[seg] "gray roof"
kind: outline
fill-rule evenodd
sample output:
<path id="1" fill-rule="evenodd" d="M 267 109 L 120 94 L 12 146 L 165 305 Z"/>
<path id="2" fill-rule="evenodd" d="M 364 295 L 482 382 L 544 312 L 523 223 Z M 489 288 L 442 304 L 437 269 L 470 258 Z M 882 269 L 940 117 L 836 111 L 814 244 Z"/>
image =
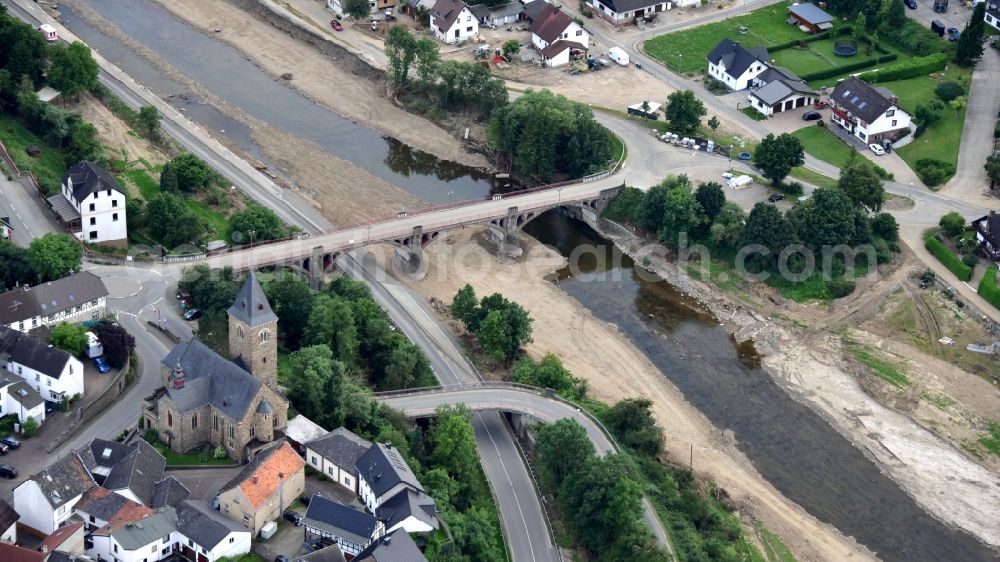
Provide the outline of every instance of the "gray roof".
<path id="1" fill-rule="evenodd" d="M 224 358 L 197 339 L 186 342 L 179 342 L 161 363 L 170 369 L 179 363 L 184 373 L 184 386 L 179 388 L 170 384 L 165 391 L 181 412 L 188 412 L 208 404 L 210 404 L 232 419 L 242 419 L 244 414 L 251 406 L 261 385 L 261 381 L 231 361 Z"/>
<path id="2" fill-rule="evenodd" d="M 2 499 L 0 499 L 0 533 L 2 533 L 8 529 L 17 522 L 20 516 L 9 503 Z"/>
<path id="3" fill-rule="evenodd" d="M 484 4 L 479 4 L 472 6 L 468 6 L 469 9 L 475 17 L 479 20 L 484 20 L 488 18 L 490 14 L 489 8 Z"/>
<path id="4" fill-rule="evenodd" d="M 110 521 L 125 505 L 139 505 L 134 502 L 117 493 L 110 492 L 99 487 L 95 487 L 90 489 L 74 508 L 105 522 Z"/>
<path id="5" fill-rule="evenodd" d="M 425 558 L 417 546 L 405 531 L 399 529 L 384 536 L 379 540 L 372 543 L 365 548 L 354 558 L 354 562 L 427 562 Z"/>
<path id="6" fill-rule="evenodd" d="M 129 454 L 135 447 L 120 443 L 97 438 L 91 441 L 80 453 L 81 458 L 88 469 L 92 470 L 98 465 L 110 468 L 114 466 Z"/>
<path id="7" fill-rule="evenodd" d="M 150 506 L 153 501 L 156 482 L 162 479 L 165 467 L 165 459 L 158 451 L 144 440 L 140 439 L 133 450 L 115 465 L 102 485 L 110 490 L 120 490 L 127 489 L 131 491 L 143 505 Z"/>
<path id="8" fill-rule="evenodd" d="M 48 201 L 53 210 L 65 224 L 81 219 L 81 214 L 66 197 L 62 192 L 47 198 Z"/>
<path id="9" fill-rule="evenodd" d="M 151 544 L 177 530 L 177 515 L 174 508 L 169 507 L 154 514 L 133 523 L 128 523 L 112 530 L 110 534 L 125 549 L 131 551 L 146 547 Z"/>
<path id="10" fill-rule="evenodd" d="M 335 543 L 331 545 L 312 552 L 294 557 L 290 562 L 347 562 L 338 544 Z"/>
<path id="11" fill-rule="evenodd" d="M 111 189 L 124 193 L 114 178 L 104 169 L 90 161 L 80 161 L 69 168 L 62 181 L 65 186 L 67 179 L 72 179 L 73 197 L 77 202 L 81 202 L 93 192 Z"/>
<path id="12" fill-rule="evenodd" d="M 489 7 L 489 10 L 491 18 L 502 18 L 508 16 L 521 14 L 524 10 L 524 6 L 521 2 L 514 1 L 501 5 Z"/>
<path id="13" fill-rule="evenodd" d="M 210 550 L 220 543 L 232 532 L 250 532 L 246 528 L 227 518 L 203 501 L 195 501 L 185 500 L 176 507 L 177 530 L 206 550 Z"/>
<path id="14" fill-rule="evenodd" d="M 39 393 L 25 381 L 14 375 L 0 370 L 0 388 L 7 387 L 8 394 L 19 404 L 26 409 L 30 410 L 43 403 L 44 401 Z"/>
<path id="15" fill-rule="evenodd" d="M 397 449 L 390 444 L 376 443 L 359 459 L 356 465 L 360 477 L 366 481 L 376 497 L 380 497 L 399 483 L 404 483 L 416 490 L 424 491 L 422 487 L 411 470 L 406 461 Z"/>
<path id="16" fill-rule="evenodd" d="M 256 413 L 267 414 L 272 413 L 273 409 L 270 403 L 265 399 L 260 402 L 256 410 Z"/>
<path id="17" fill-rule="evenodd" d="M 251 271 L 242 287 L 238 293 L 235 301 L 228 311 L 230 315 L 252 327 L 268 322 L 277 321 L 277 317 L 271 308 L 267 299 L 253 271 Z"/>
<path id="18" fill-rule="evenodd" d="M 795 15 L 802 20 L 817 25 L 824 23 L 830 23 L 834 17 L 827 13 L 814 4 L 810 3 L 801 3 L 789 7 L 789 12 Z"/>
<path id="19" fill-rule="evenodd" d="M 755 79 L 766 84 L 775 80 L 788 79 L 786 80 L 802 81 L 799 77 L 786 68 L 777 66 L 770 66 L 758 75 Z"/>
<path id="20" fill-rule="evenodd" d="M 663 0 L 599 0 L 600 3 L 608 7 L 614 12 L 621 14 L 637 10 L 642 10 L 645 8 L 657 5 L 663 3 Z"/>
<path id="21" fill-rule="evenodd" d="M 465 7 L 465 3 L 460 0 L 437 0 L 432 9 L 431 13 L 435 19 L 435 25 L 440 29 L 444 31 L 448 31 L 456 21 Z"/>
<path id="22" fill-rule="evenodd" d="M 802 82 L 796 82 L 782 79 L 769 82 L 763 87 L 758 89 L 751 94 L 759 99 L 769 106 L 773 106 L 785 99 L 794 94 L 815 95 L 817 93 Z"/>
<path id="23" fill-rule="evenodd" d="M 327 499 L 318 495 L 313 495 L 309 504 L 303 523 L 305 527 L 318 529 L 360 545 L 366 544 L 372 537 L 378 525 L 378 520 L 372 515 L 341 503 Z"/>
<path id="24" fill-rule="evenodd" d="M 57 313 L 108 295 L 108 291 L 99 277 L 89 272 L 81 272 L 57 280 L 48 282 L 32 287 L 25 286 L 0 294 L 0 324 L 9 325 L 38 316 L 43 317 Z"/>
<path id="25" fill-rule="evenodd" d="M 738 78 L 752 65 L 758 61 L 768 64 L 769 56 L 765 47 L 757 47 L 749 49 L 744 48 L 740 43 L 729 39 L 722 39 L 710 53 L 707 58 L 709 62 L 716 65 L 721 62 L 725 66 L 726 73 L 734 78 Z"/>
<path id="26" fill-rule="evenodd" d="M 38 306 L 30 287 L 19 287 L 0 294 L 0 324 L 5 325 L 9 325 L 38 316 L 39 312 Z"/>
<path id="27" fill-rule="evenodd" d="M 892 106 L 893 102 L 875 88 L 858 78 L 852 76 L 838 83 L 830 97 L 831 101 L 868 123 L 872 123 Z"/>
<path id="28" fill-rule="evenodd" d="M 347 471 L 354 476 L 358 476 L 357 464 L 360 459 L 373 445 L 342 426 L 313 441 L 306 443 L 306 447 L 319 453 L 322 457 L 331 461 L 339 467 Z"/>
<path id="29" fill-rule="evenodd" d="M 39 341 L 30 336 L 5 326 L 0 326 L 0 353 L 11 361 L 38 371 L 56 379 L 60 378 L 64 368 L 71 358 L 70 354 L 50 344 Z"/>
<path id="30" fill-rule="evenodd" d="M 57 460 L 44 469 L 30 477 L 39 487 L 51 507 L 56 508 L 81 495 L 96 484 L 81 460 L 74 451 Z"/>
<path id="31" fill-rule="evenodd" d="M 178 503 L 188 499 L 190 496 L 190 490 L 182 483 L 173 476 L 169 476 L 157 482 L 156 481 L 152 502 L 150 507 L 154 509 L 159 509 L 163 507 L 170 506 L 176 507 Z"/>
<path id="32" fill-rule="evenodd" d="M 392 528 L 397 524 L 412 516 L 436 529 L 439 525 L 436 514 L 436 505 L 435 500 L 424 493 L 409 489 L 404 489 L 381 504 L 377 509 L 378 518 L 385 523 L 387 529 Z"/>
<path id="33" fill-rule="evenodd" d="M 546 9 L 549 5 L 547 1 L 543 0 L 534 0 L 525 4 L 523 12 L 525 19 L 532 22 L 540 16 Z"/>

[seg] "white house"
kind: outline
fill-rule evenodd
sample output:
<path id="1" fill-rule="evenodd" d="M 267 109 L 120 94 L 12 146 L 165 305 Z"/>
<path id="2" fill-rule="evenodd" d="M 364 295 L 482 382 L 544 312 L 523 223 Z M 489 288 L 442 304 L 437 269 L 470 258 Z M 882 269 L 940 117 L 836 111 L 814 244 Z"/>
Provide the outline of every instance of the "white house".
<path id="1" fill-rule="evenodd" d="M 333 482 L 337 482 L 357 495 L 359 490 L 359 481 L 357 465 L 358 461 L 373 445 L 345 428 L 340 427 L 319 438 L 305 444 L 305 456 L 306 464 Z"/>
<path id="2" fill-rule="evenodd" d="M 724 83 L 733 90 L 741 90 L 750 87 L 758 76 L 769 68 L 768 62 L 769 58 L 766 48 L 760 47 L 749 49 L 744 48 L 737 42 L 724 38 L 708 55 L 708 75 Z"/>
<path id="3" fill-rule="evenodd" d="M 479 21 L 465 3 L 459 0 L 437 0 L 430 12 L 430 26 L 437 38 L 446 43 L 468 40 L 478 35 L 479 29 Z"/>
<path id="4" fill-rule="evenodd" d="M 86 552 L 90 555 L 102 559 L 123 562 L 152 562 L 162 560 L 171 555 L 177 542 L 177 516 L 174 508 L 168 508 L 162 511 L 140 518 L 128 520 L 107 526 L 94 532 L 91 536 L 93 547 Z"/>
<path id="5" fill-rule="evenodd" d="M 63 179 L 60 193 L 48 198 L 49 204 L 62 221 L 78 239 L 91 243 L 127 247 L 127 236 L 125 202 L 125 194 L 114 178 L 104 169 L 89 161 L 82 161 L 70 167 Z"/>
<path id="6" fill-rule="evenodd" d="M 29 385 L 45 400 L 59 403 L 64 397 L 83 396 L 84 392 L 83 366 L 80 361 L 66 352 L 50 344 L 38 341 L 32 337 L 5 326 L 0 326 L 0 367 L 22 379 Z"/>
<path id="7" fill-rule="evenodd" d="M 985 22 L 996 29 L 1000 31 L 1000 3 L 995 0 L 989 0 L 984 17 Z"/>
<path id="8" fill-rule="evenodd" d="M 203 501 L 186 500 L 176 506 L 177 521 L 176 544 L 173 550 L 195 561 L 194 553 L 197 553 L 197 559 L 206 562 L 215 562 L 223 557 L 234 559 L 251 551 L 252 534 L 249 530 L 222 515 Z"/>
<path id="9" fill-rule="evenodd" d="M 307 541 L 324 540 L 337 543 L 344 554 L 353 557 L 359 553 L 373 541 L 379 538 L 384 532 L 385 526 L 376 517 L 368 513 L 315 494 L 311 500 L 302 523 Z"/>
<path id="10" fill-rule="evenodd" d="M 588 3 L 594 13 L 614 25 L 621 26 L 633 23 L 638 18 L 666 11 L 676 7 L 685 7 L 700 4 L 699 0 L 681 0 L 673 1 L 653 0 L 589 0 Z"/>
<path id="11" fill-rule="evenodd" d="M 439 526 L 436 514 L 436 505 L 433 499 L 423 492 L 410 488 L 404 488 L 382 502 L 376 513 L 379 521 L 384 523 L 386 533 L 401 529 L 409 533 L 428 533 L 436 530 Z"/>
<path id="12" fill-rule="evenodd" d="M 747 98 L 751 106 L 763 115 L 769 117 L 774 114 L 813 104 L 820 94 L 787 69 L 779 67 L 771 67 L 756 77 L 757 88 L 751 91 Z"/>
<path id="13" fill-rule="evenodd" d="M 17 542 L 17 536 L 16 527 L 17 522 L 20 517 L 11 505 L 0 498 L 0 542 L 4 542 L 13 544 Z"/>
<path id="14" fill-rule="evenodd" d="M 427 532 L 438 527 L 435 502 L 428 496 L 402 456 L 391 444 L 374 443 L 369 449 L 357 462 L 357 469 L 360 477 L 359 496 L 362 501 L 377 518 L 384 523 L 387 532 L 399 528 L 407 529 L 407 532 Z"/>
<path id="15" fill-rule="evenodd" d="M 889 91 L 883 88 L 876 88 L 853 76 L 840 82 L 835 88 L 829 99 L 832 113 L 831 120 L 843 129 L 867 144 L 879 143 L 885 140 L 892 141 L 908 132 L 911 121 L 909 114 L 898 107 L 896 97 Z"/>
<path id="16" fill-rule="evenodd" d="M 19 523 L 47 535 L 52 533 L 73 515 L 74 507 L 88 489 L 97 485 L 76 452 L 71 452 L 21 483 L 13 489 L 14 507 L 21 517 Z"/>
<path id="17" fill-rule="evenodd" d="M 6 326 L 25 333 L 40 326 L 53 326 L 63 322 L 74 323 L 101 318 L 107 314 L 107 303 L 108 291 L 101 279 L 91 272 L 81 272 L 60 279 L 35 286 L 23 286 L 0 294 L 0 326 Z"/>
<path id="18" fill-rule="evenodd" d="M 586 51 L 589 47 L 589 33 L 559 7 L 538 0 L 529 4 L 532 21 L 530 28 L 532 35 L 532 45 L 542 56 L 546 66 L 558 66 L 569 63 L 570 58 L 570 50 L 575 49 Z M 544 4 L 537 8 L 536 2 Z"/>
<path id="19" fill-rule="evenodd" d="M 371 13 L 376 13 L 384 11 L 384 10 L 394 8 L 397 4 L 397 0 L 370 0 Z M 326 0 L 326 4 L 327 10 L 331 11 L 338 17 L 344 17 L 345 12 L 343 7 L 344 1 L 342 0 Z"/>
<path id="20" fill-rule="evenodd" d="M 45 402 L 37 392 L 26 382 L 11 374 L 0 371 L 0 416 L 13 415 L 17 416 L 19 423 L 24 424 L 28 418 L 33 418 L 40 426 L 45 420 Z"/>

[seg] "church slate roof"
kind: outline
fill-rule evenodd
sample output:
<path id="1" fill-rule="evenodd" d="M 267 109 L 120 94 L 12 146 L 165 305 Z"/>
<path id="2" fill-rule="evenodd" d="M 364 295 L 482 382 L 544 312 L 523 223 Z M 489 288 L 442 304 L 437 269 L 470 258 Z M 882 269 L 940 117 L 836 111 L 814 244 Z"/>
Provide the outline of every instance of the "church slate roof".
<path id="1" fill-rule="evenodd" d="M 242 287 L 238 293 L 235 301 L 228 312 L 234 318 L 252 327 L 260 325 L 268 322 L 277 321 L 278 317 L 273 311 L 253 271 L 251 271 Z"/>
<path id="2" fill-rule="evenodd" d="M 224 358 L 197 339 L 186 342 L 179 342 L 161 363 L 170 369 L 179 363 L 184 373 L 184 387 L 167 386 L 166 393 L 181 412 L 189 412 L 210 403 L 228 417 L 235 420 L 242 419 L 256 396 L 261 385 L 261 381 L 231 361 Z"/>

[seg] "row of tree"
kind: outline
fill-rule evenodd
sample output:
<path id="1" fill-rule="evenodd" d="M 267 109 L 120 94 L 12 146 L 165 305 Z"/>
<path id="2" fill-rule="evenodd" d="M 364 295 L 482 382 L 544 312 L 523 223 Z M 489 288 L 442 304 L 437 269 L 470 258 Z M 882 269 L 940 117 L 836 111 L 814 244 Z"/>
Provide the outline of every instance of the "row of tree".
<path id="1" fill-rule="evenodd" d="M 449 310 L 454 318 L 462 321 L 469 333 L 475 336 L 487 356 L 495 360 L 508 364 L 516 358 L 525 344 L 532 342 L 532 318 L 520 304 L 509 300 L 497 293 L 484 297 L 480 302 L 470 284 L 466 284 L 456 293 Z"/>
<path id="2" fill-rule="evenodd" d="M 0 237 L 0 293 L 21 285 L 33 285 L 62 278 L 81 269 L 82 249 L 79 242 L 64 234 L 49 233 L 41 237 L 33 239 L 28 248 L 22 248 L 7 240 Z"/>

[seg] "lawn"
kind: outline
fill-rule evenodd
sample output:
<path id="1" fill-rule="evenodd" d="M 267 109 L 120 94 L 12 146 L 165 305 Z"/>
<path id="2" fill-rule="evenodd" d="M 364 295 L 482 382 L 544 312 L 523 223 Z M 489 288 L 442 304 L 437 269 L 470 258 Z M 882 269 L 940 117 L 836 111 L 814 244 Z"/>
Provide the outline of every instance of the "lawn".
<path id="1" fill-rule="evenodd" d="M 806 49 L 792 47 L 775 52 L 771 54 L 775 65 L 785 67 L 800 76 L 813 72 L 859 63 L 869 60 L 873 60 L 886 54 L 872 50 L 870 55 L 866 55 L 863 46 L 859 50 L 857 55 L 850 57 L 842 57 L 835 55 L 833 51 L 836 41 L 845 37 L 835 39 L 826 39 L 808 43 Z M 811 81 L 810 86 L 819 89 L 826 86 L 833 87 L 843 75 Z M 894 64 L 910 59 L 910 55 L 897 50 L 883 43 L 882 47 L 898 57 L 895 61 L 883 63 L 883 66 Z M 845 75 L 853 71 L 845 71 Z"/>
<path id="2" fill-rule="evenodd" d="M 824 127 L 810 126 L 792 132 L 793 136 L 799 139 L 807 153 L 818 159 L 822 160 L 842 169 L 847 163 L 850 156 L 855 152 L 853 148 L 849 146 Z"/>
<path id="3" fill-rule="evenodd" d="M 53 194 L 59 191 L 61 183 L 66 167 L 61 153 L 27 129 L 12 116 L 5 114 L 0 114 L 0 137 L 17 166 L 23 172 L 32 171 L 48 194 Z M 30 157 L 24 149 L 32 144 L 42 150 L 38 158 Z"/>
<path id="4" fill-rule="evenodd" d="M 913 170 L 917 161 L 924 158 L 932 158 L 948 162 L 957 166 L 959 147 L 961 140 L 965 117 L 965 109 L 957 114 L 951 108 L 947 108 L 941 118 L 929 127 L 923 136 L 906 146 L 899 149 L 897 153 Z M 934 88 L 943 80 L 925 76 L 911 79 L 878 84 L 887 88 L 898 96 L 900 107 L 912 114 L 918 105 L 926 104 L 935 99 Z M 968 89 L 972 69 L 965 69 L 951 63 L 948 68 L 945 79 L 958 82 Z"/>
<path id="5" fill-rule="evenodd" d="M 796 27 L 786 23 L 788 3 L 782 3 L 758 9 L 748 13 L 717 22 L 679 32 L 660 35 L 645 42 L 644 47 L 646 53 L 660 61 L 673 70 L 684 73 L 693 73 L 707 68 L 706 56 L 719 41 L 725 38 L 736 40 L 748 48 L 774 45 L 810 36 Z M 737 30 L 741 26 L 746 26 L 750 33 L 741 36 Z"/>

